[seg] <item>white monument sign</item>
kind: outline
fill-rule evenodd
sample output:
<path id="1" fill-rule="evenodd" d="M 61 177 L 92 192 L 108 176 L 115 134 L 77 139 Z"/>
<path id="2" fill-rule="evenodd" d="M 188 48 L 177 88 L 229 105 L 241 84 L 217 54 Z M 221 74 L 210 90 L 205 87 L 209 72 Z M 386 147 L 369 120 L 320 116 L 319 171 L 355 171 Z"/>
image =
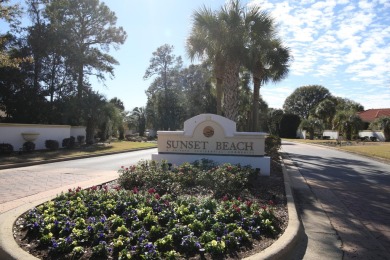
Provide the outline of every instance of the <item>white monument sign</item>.
<path id="1" fill-rule="evenodd" d="M 264 151 L 266 133 L 256 132 L 236 132 L 236 123 L 224 117 L 212 114 L 201 114 L 185 121 L 183 131 L 158 131 L 158 154 L 152 154 L 152 160 L 166 160 L 170 163 L 178 165 L 187 162 L 192 162 L 203 159 L 208 159 L 221 164 L 225 163 L 240 164 L 243 166 L 249 165 L 253 168 L 259 168 L 261 175 L 269 176 L 270 172 L 270 157 L 266 157 Z"/>

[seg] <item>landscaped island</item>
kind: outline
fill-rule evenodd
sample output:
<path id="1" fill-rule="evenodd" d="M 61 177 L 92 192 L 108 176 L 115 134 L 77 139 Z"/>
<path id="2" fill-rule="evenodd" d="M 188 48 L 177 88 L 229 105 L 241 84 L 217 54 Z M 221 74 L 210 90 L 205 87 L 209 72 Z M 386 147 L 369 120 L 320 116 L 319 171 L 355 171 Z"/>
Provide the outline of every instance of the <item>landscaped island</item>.
<path id="1" fill-rule="evenodd" d="M 31 210 L 20 217 L 15 225 L 18 244 L 37 257 L 45 259 L 161 259 L 200 258 L 242 258 L 260 251 L 269 245 L 280 236 L 286 226 L 287 218 L 282 174 L 278 165 L 274 163 L 272 177 L 261 177 L 252 168 L 226 164 L 217 167 L 213 162 L 204 160 L 193 164 L 188 163 L 175 167 L 163 162 L 145 161 L 127 168 L 123 166 L 120 170 L 120 177 L 117 182 L 83 190 L 79 188 L 71 190 Z"/>

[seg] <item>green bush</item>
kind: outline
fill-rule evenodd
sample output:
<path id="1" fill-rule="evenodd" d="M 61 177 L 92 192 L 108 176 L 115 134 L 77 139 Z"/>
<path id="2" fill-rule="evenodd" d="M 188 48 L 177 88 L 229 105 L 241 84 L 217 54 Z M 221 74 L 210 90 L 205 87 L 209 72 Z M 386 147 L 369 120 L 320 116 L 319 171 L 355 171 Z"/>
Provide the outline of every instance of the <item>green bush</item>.
<path id="1" fill-rule="evenodd" d="M 31 142 L 32 141 L 28 141 L 24 143 L 23 146 L 23 151 L 28 152 L 33 152 L 35 149 L 35 143 Z"/>
<path id="2" fill-rule="evenodd" d="M 74 148 L 75 144 L 75 139 L 72 135 L 70 138 L 67 138 L 63 139 L 62 143 L 62 147 L 67 148 Z"/>
<path id="3" fill-rule="evenodd" d="M 59 148 L 59 142 L 55 140 L 46 140 L 45 143 L 45 147 L 50 150 L 58 150 Z"/>
<path id="4" fill-rule="evenodd" d="M 121 187 L 130 190 L 134 188 L 145 188 L 147 189 L 152 188 L 156 189 L 157 192 L 161 194 L 168 192 L 176 193 L 178 188 L 179 188 L 177 183 L 174 183 L 175 176 L 169 169 L 170 166 L 165 162 L 159 163 L 155 161 L 141 161 L 136 165 L 131 166 L 128 168 L 122 167 L 118 181 Z"/>
<path id="5" fill-rule="evenodd" d="M 241 192 L 249 188 L 258 174 L 255 170 L 250 167 L 242 167 L 239 165 L 232 165 L 227 163 L 207 170 L 200 171 L 198 179 L 198 185 L 213 191 L 216 197 L 221 197 L 226 194 L 229 194 L 233 196 L 239 196 Z"/>
<path id="6" fill-rule="evenodd" d="M 265 153 L 269 156 L 270 156 L 272 160 L 279 160 L 279 155 L 278 151 L 280 150 L 281 146 L 281 141 L 280 137 L 272 135 L 270 135 L 266 137 L 265 142 Z"/>
<path id="7" fill-rule="evenodd" d="M 79 144 L 83 144 L 85 141 L 85 136 L 80 135 L 76 137 L 78 138 L 77 139 Z"/>
<path id="8" fill-rule="evenodd" d="M 8 143 L 4 143 L 0 144 L 0 155 L 10 155 L 14 150 L 14 149 L 12 145 Z"/>
<path id="9" fill-rule="evenodd" d="M 140 161 L 142 162 L 128 168 L 123 167 L 120 171 L 119 182 L 120 186 L 126 189 L 130 190 L 136 187 L 146 189 L 152 188 L 156 189 L 158 193 L 162 194 L 166 192 L 176 193 L 180 190 L 186 190 L 196 188 L 206 189 L 212 191 L 217 198 L 227 194 L 235 196 L 239 194 L 249 187 L 258 174 L 255 170 L 249 167 L 242 167 L 238 165 L 225 164 L 220 166 L 216 166 L 208 160 L 203 163 L 198 162 L 194 164 L 186 163 L 172 169 L 166 162 L 159 163 L 155 161 Z"/>

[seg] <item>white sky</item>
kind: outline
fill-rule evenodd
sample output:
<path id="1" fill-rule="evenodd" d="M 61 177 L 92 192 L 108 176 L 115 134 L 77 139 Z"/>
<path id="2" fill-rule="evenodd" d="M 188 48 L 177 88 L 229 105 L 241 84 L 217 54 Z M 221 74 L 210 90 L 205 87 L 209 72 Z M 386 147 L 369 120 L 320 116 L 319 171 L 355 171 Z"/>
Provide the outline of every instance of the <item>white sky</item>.
<path id="1" fill-rule="evenodd" d="M 270 107 L 281 108 L 286 97 L 298 87 L 311 84 L 318 84 L 327 88 L 334 95 L 351 99 L 364 105 L 365 109 L 390 107 L 390 0 L 353 0 L 333 0 L 317 1 L 305 0 L 283 1 L 261 0 L 241 0 L 242 4 L 259 5 L 265 10 L 269 11 L 279 25 L 279 32 L 286 45 L 291 49 L 294 59 L 289 76 L 279 83 L 266 85 L 261 88 L 261 94 Z M 191 64 L 185 53 L 185 41 L 190 32 L 192 22 L 191 18 L 193 11 L 205 5 L 216 11 L 224 4 L 225 0 L 106 0 L 105 2 L 118 18 L 117 26 L 123 26 L 128 35 L 127 41 L 116 51 L 112 50 L 111 53 L 121 64 L 115 68 L 115 78 L 106 80 L 107 88 L 95 80 L 91 80 L 93 89 L 103 94 L 108 98 L 117 97 L 123 101 L 127 110 L 146 105 L 146 90 L 151 82 L 142 79 L 154 51 L 163 44 L 174 45 L 174 54 L 182 57 L 186 65 Z"/>

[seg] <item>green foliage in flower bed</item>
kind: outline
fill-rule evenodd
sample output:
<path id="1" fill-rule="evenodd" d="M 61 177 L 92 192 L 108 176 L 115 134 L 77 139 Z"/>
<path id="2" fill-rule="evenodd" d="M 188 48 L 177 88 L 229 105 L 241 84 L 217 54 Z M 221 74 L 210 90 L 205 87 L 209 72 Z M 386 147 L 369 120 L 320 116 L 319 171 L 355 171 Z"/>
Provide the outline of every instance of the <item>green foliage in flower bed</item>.
<path id="1" fill-rule="evenodd" d="M 142 188 L 155 188 L 159 194 L 163 194 L 167 192 L 173 194 L 178 194 L 182 191 L 196 187 L 212 191 L 217 198 L 227 194 L 234 196 L 239 196 L 242 191 L 249 188 L 258 175 L 256 171 L 249 167 L 244 167 L 228 164 L 217 166 L 212 162 L 208 160 L 201 160 L 192 164 L 186 163 L 174 168 L 165 162 L 159 163 L 155 161 L 141 161 L 138 165 L 134 165 L 128 168 L 123 167 L 120 171 L 119 184 L 126 189 L 132 189 L 133 187 Z"/>
<path id="2" fill-rule="evenodd" d="M 255 199 L 244 199 L 230 195 L 219 196 L 220 192 L 227 191 L 238 195 L 238 188 L 247 187 L 249 175 L 253 174 L 250 169 L 229 165 L 205 167 L 204 163 L 193 165 L 185 164 L 170 170 L 168 164 L 144 161 L 127 169 L 121 169 L 121 184 L 127 185 L 127 189 L 117 186 L 94 187 L 84 190 L 78 188 L 59 195 L 53 200 L 45 203 L 27 212 L 23 217 L 28 240 L 39 240 L 38 249 L 49 251 L 49 259 L 76 259 L 82 257 L 92 259 L 176 259 L 206 254 L 219 257 L 225 254 L 231 254 L 251 246 L 254 241 L 266 237 L 276 237 L 280 231 L 279 221 L 274 214 L 272 201 L 262 205 Z M 202 184 L 211 189 L 216 188 L 220 191 L 213 195 L 191 196 L 176 191 Z M 210 178 L 235 187 L 221 187 L 222 184 L 212 184 Z M 168 193 L 170 184 L 175 184 L 174 193 Z M 164 177 L 168 177 L 167 183 L 162 183 Z M 143 179 L 139 174 L 143 171 L 145 174 Z M 128 181 L 138 185 L 133 187 Z"/>

